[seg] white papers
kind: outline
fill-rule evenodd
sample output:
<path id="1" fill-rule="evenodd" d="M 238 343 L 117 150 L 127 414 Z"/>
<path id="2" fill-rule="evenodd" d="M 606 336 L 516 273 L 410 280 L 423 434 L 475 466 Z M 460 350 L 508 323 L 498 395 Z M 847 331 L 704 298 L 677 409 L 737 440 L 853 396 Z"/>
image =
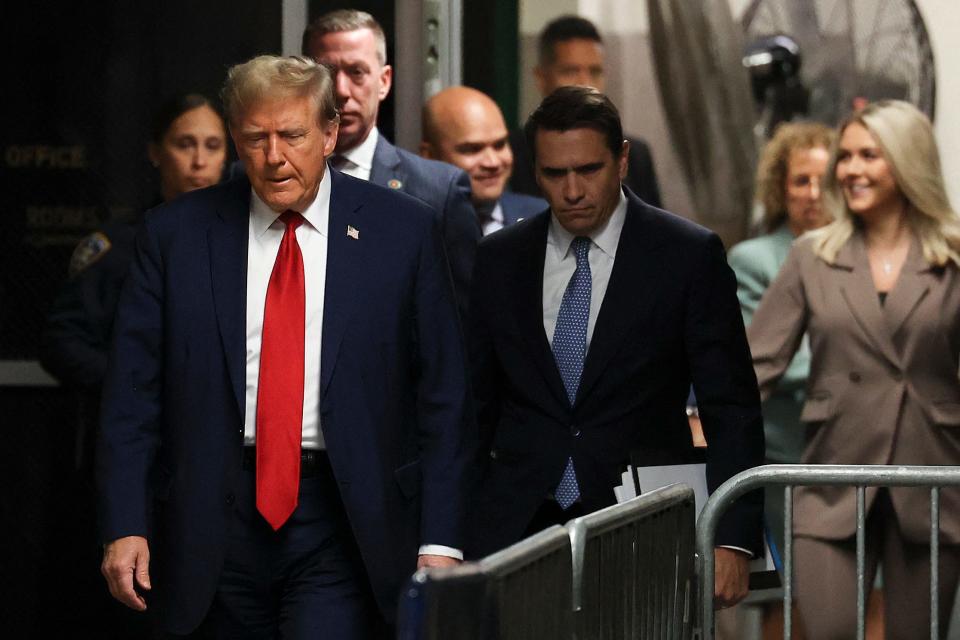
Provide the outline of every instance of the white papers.
<path id="1" fill-rule="evenodd" d="M 614 489 L 618 504 L 637 496 L 633 475 L 637 474 L 641 494 L 646 493 L 665 486 L 681 483 L 690 486 L 694 491 L 697 517 L 706 503 L 708 496 L 705 474 L 705 464 L 694 464 L 634 467 L 628 466 L 627 470 L 622 475 L 622 484 Z"/>

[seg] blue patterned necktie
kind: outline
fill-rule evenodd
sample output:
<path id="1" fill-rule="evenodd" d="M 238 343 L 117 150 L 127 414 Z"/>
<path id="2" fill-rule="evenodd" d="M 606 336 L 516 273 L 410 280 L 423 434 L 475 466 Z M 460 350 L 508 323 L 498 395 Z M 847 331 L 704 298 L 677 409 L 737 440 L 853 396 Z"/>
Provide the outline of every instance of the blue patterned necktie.
<path id="1" fill-rule="evenodd" d="M 583 369 L 586 352 L 586 341 L 591 300 L 592 278 L 588 257 L 591 240 L 585 237 L 578 237 L 573 240 L 572 247 L 576 257 L 576 269 L 568 284 L 563 296 L 557 318 L 552 347 L 555 358 L 571 407 L 575 401 Z M 557 502 L 566 511 L 581 495 L 571 457 L 569 458 L 555 493 Z"/>

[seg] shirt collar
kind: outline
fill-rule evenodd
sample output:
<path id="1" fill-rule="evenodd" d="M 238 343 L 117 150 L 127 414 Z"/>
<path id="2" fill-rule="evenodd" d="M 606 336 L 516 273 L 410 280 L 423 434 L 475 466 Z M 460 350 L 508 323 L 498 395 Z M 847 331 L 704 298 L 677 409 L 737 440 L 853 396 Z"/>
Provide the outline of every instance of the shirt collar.
<path id="1" fill-rule="evenodd" d="M 625 219 L 627 204 L 627 200 L 621 187 L 619 201 L 610 217 L 604 225 L 590 234 L 592 244 L 614 259 Z M 561 260 L 566 256 L 575 237 L 558 222 L 552 214 L 548 231 L 548 245 L 556 254 L 557 259 Z"/>
<path id="2" fill-rule="evenodd" d="M 317 195 L 314 199 L 301 214 L 308 224 L 324 236 L 328 236 L 329 214 L 329 207 L 331 188 L 330 171 L 325 169 L 324 174 L 319 186 Z M 274 222 L 282 215 L 274 211 L 265 203 L 261 199 L 255 190 L 251 189 L 251 214 L 254 237 L 261 237 Z"/>
<path id="3" fill-rule="evenodd" d="M 503 210 L 500 201 L 497 202 L 490 215 L 490 219 L 495 222 L 503 224 L 505 220 Z"/>
<path id="4" fill-rule="evenodd" d="M 369 172 L 372 168 L 374 155 L 379 137 L 379 133 L 376 125 L 370 132 L 365 140 L 359 145 L 340 154 L 358 167 Z"/>

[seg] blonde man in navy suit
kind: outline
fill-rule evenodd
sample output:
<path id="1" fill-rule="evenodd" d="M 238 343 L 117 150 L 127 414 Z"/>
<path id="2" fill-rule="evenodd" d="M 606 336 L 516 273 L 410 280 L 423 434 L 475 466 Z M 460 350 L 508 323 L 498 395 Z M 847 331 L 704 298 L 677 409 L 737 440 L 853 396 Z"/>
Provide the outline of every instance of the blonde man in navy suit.
<path id="1" fill-rule="evenodd" d="M 183 636 L 204 625 L 220 638 L 387 638 L 401 584 L 418 566 L 449 566 L 462 558 L 467 467 L 471 451 L 464 349 L 439 227 L 434 211 L 416 199 L 328 169 L 326 162 L 337 142 L 338 118 L 329 71 L 309 59 L 261 56 L 231 69 L 223 92 L 231 133 L 247 175 L 211 188 L 195 191 L 147 213 L 118 308 L 97 459 L 105 573 L 112 595 L 133 609 L 157 611 L 162 631 Z"/>

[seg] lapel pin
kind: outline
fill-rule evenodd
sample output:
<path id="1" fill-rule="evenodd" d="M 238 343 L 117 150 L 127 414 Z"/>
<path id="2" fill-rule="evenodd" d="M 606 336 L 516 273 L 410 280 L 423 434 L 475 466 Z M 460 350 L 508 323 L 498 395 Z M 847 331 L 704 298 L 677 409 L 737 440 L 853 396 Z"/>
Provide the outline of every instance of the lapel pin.
<path id="1" fill-rule="evenodd" d="M 347 236 L 358 241 L 359 237 L 359 230 L 348 224 L 346 232 Z"/>
<path id="2" fill-rule="evenodd" d="M 403 187 L 403 183 L 398 179 L 394 178 L 387 182 L 387 186 L 392 189 L 397 190 L 401 189 Z"/>

